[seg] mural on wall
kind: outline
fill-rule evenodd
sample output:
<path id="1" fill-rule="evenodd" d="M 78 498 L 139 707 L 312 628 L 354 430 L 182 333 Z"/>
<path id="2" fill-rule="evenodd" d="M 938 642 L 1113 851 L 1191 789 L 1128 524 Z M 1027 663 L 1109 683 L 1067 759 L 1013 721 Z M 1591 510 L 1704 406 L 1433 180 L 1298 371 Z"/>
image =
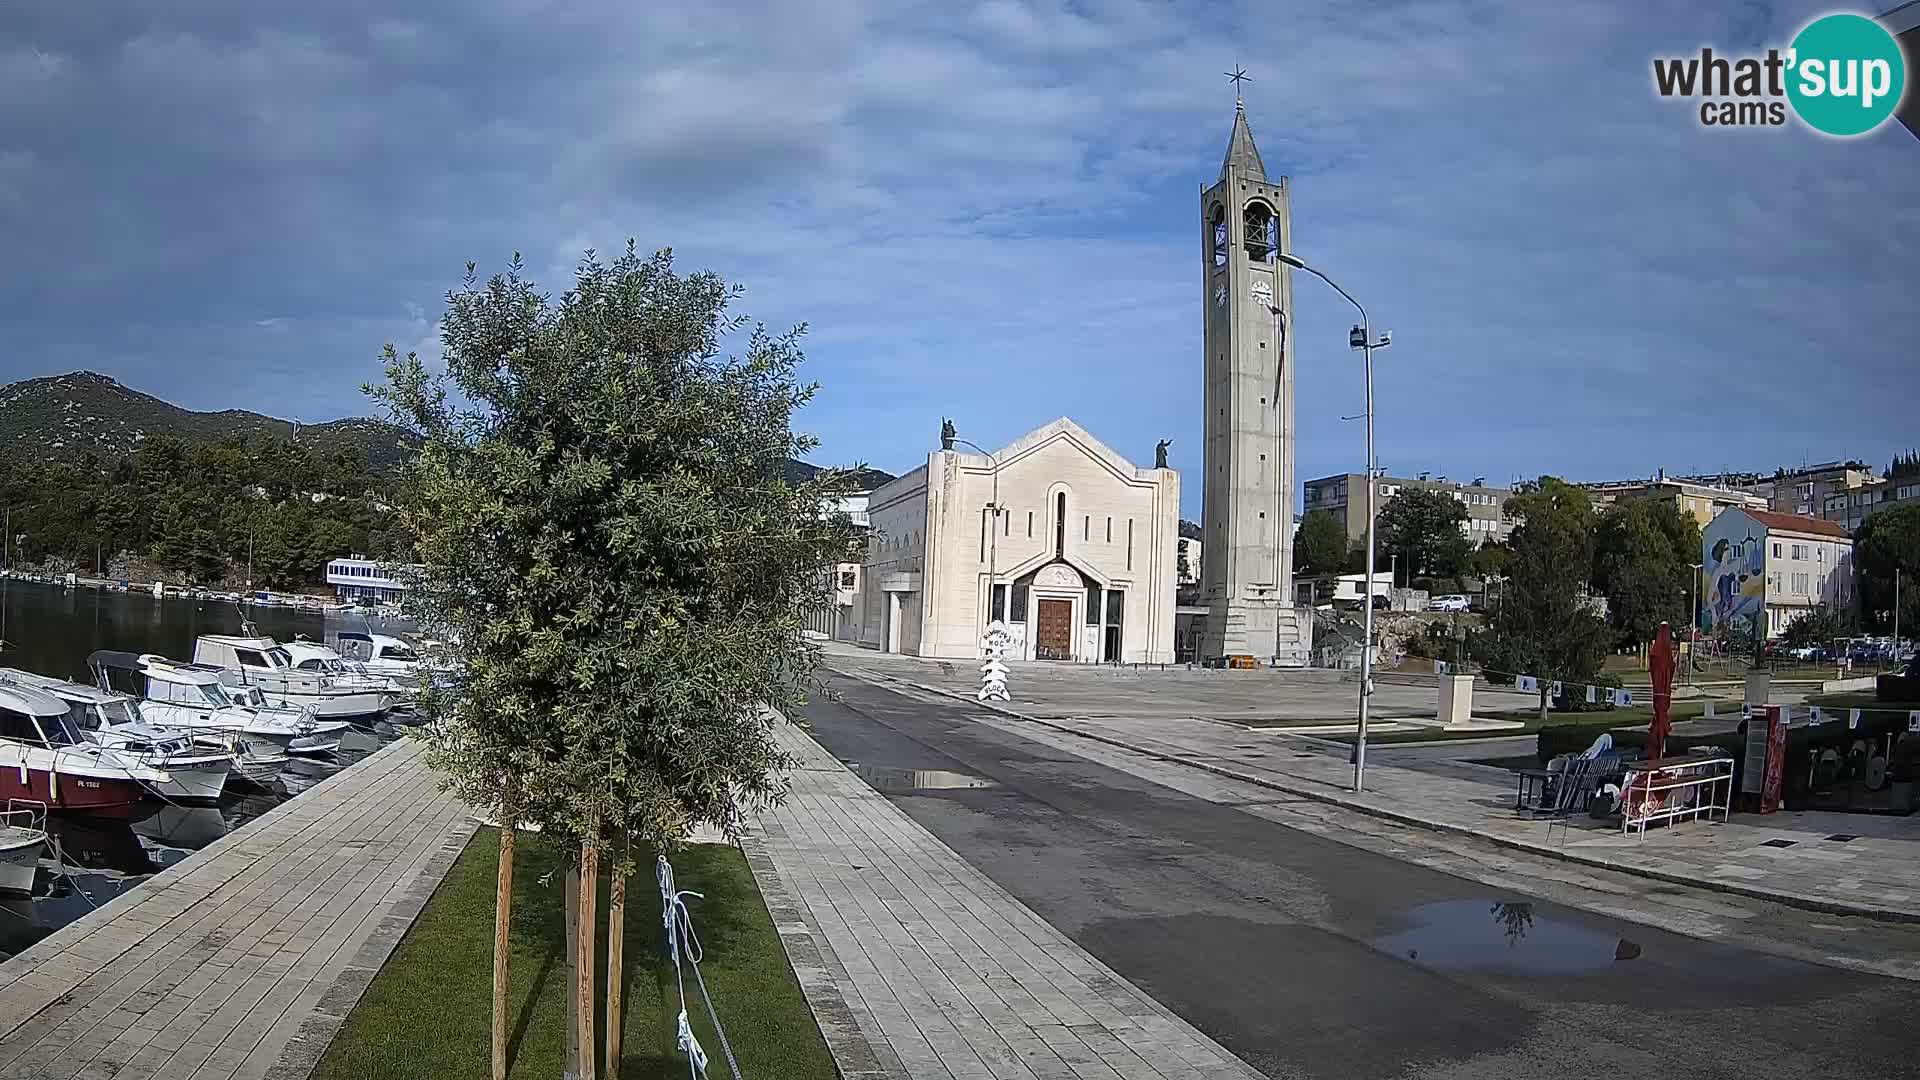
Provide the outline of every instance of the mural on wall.
<path id="1" fill-rule="evenodd" d="M 1705 612 L 1706 630 L 1715 631 L 1724 628 L 1737 635 L 1750 634 L 1763 615 L 1765 591 L 1765 534 L 1744 529 L 1708 536 L 1704 571 L 1707 593 Z"/>

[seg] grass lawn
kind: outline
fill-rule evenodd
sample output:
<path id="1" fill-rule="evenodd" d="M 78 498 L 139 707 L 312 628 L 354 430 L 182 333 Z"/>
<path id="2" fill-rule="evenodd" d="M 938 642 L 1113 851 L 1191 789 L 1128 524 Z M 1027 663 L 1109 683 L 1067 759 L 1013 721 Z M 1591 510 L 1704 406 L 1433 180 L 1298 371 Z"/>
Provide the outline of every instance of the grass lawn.
<path id="1" fill-rule="evenodd" d="M 1525 710 L 1477 712 L 1481 717 L 1519 721 L 1525 726 L 1498 730 L 1448 731 L 1438 729 L 1369 733 L 1368 744 L 1373 745 L 1500 738 L 1537 734 L 1542 728 L 1591 730 L 1595 734 L 1614 728 L 1648 724 L 1652 719 L 1651 705 L 1581 713 L 1550 713 L 1545 723 L 1541 722 L 1537 710 Z M 1696 718 L 1703 714 L 1704 706 L 1701 702 L 1673 703 L 1669 716 L 1674 722 Z M 1350 744 L 1358 740 L 1354 734 L 1328 735 L 1330 739 Z"/>
<path id="2" fill-rule="evenodd" d="M 491 965 L 498 834 L 485 828 L 477 834 L 345 1022 L 313 1076 L 318 1080 L 486 1080 L 490 1070 Z M 731 846 L 701 845 L 673 857 L 678 887 L 706 894 L 687 901 L 706 955 L 702 970 L 745 1076 L 833 1080 L 835 1070 L 742 854 Z M 521 834 L 517 847 L 508 1011 L 510 1076 L 546 1079 L 562 1075 L 567 1010 L 562 874 L 543 885 L 539 879 L 563 865 L 556 851 L 536 836 Z M 689 1069 L 674 1045 L 678 1001 L 649 854 L 629 884 L 625 931 L 626 980 L 622 1080 L 684 1079 Z M 688 1009 L 713 1075 L 727 1075 L 724 1057 L 688 971 Z M 599 905 L 603 930 L 609 885 L 602 876 Z M 604 939 L 599 967 L 604 992 Z"/>

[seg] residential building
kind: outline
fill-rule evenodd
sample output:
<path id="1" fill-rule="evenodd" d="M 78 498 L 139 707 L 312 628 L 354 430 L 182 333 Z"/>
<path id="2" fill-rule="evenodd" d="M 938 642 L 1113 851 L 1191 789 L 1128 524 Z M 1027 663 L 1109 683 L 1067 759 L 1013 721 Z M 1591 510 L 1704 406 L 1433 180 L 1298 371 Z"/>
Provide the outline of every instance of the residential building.
<path id="1" fill-rule="evenodd" d="M 1378 477 L 1375 501 L 1376 513 L 1383 512 L 1389 499 L 1405 490 L 1420 489 L 1441 491 L 1463 504 L 1468 516 L 1461 528 L 1477 547 L 1487 542 L 1505 542 L 1512 530 L 1512 523 L 1504 518 L 1504 504 L 1511 494 L 1511 489 L 1487 485 L 1481 477 L 1468 483 L 1450 482 L 1447 477 L 1422 473 L 1416 478 Z M 1361 474 L 1346 473 L 1306 481 L 1302 508 L 1306 515 L 1323 509 L 1332 513 L 1343 522 L 1350 543 L 1358 542 L 1366 530 L 1365 477 Z"/>
<path id="2" fill-rule="evenodd" d="M 1826 520 L 1837 523 L 1851 532 L 1858 529 L 1867 519 L 1876 513 L 1899 506 L 1920 503 L 1920 477 L 1907 476 L 1896 480 L 1882 480 L 1847 491 L 1838 491 L 1826 497 L 1821 516 Z"/>
<path id="3" fill-rule="evenodd" d="M 1648 499 L 1667 502 L 1693 518 L 1704 529 L 1721 511 L 1732 508 L 1747 510 L 1769 510 L 1771 506 L 1766 496 L 1689 478 L 1668 478 L 1663 471 L 1650 479 L 1581 484 L 1590 494 L 1596 511 L 1601 511 L 1619 501 L 1631 499 Z"/>
<path id="4" fill-rule="evenodd" d="M 1731 485 L 1736 489 L 1768 498 L 1773 512 L 1818 518 L 1823 514 L 1828 496 L 1842 492 L 1848 492 L 1880 482 L 1880 478 L 1861 461 L 1824 463 L 1795 470 L 1782 470 L 1771 477 Z"/>
<path id="5" fill-rule="evenodd" d="M 325 582 L 334 587 L 340 600 L 397 603 L 402 599 L 407 588 L 404 581 L 394 576 L 395 566 L 355 555 L 330 560 L 325 567 Z"/>
<path id="6" fill-rule="evenodd" d="M 977 659 L 990 620 L 1005 620 L 1017 658 L 1097 662 L 1172 662 L 1174 637 L 1179 477 L 1171 468 L 1138 468 L 1069 419 L 1061 417 L 987 456 L 947 449 L 932 451 L 924 465 L 870 493 L 871 532 L 856 582 L 861 644 L 883 651 L 949 659 Z"/>
<path id="7" fill-rule="evenodd" d="M 821 568 L 821 585 L 828 597 L 828 605 L 809 614 L 809 627 L 819 635 L 836 640 L 858 642 L 861 638 L 861 610 L 858 603 L 861 562 L 842 561 Z M 871 487 L 822 501 L 821 514 L 845 513 L 857 532 L 865 534 L 870 528 L 869 511 L 871 489 L 892 480 L 891 474 L 869 469 L 858 472 L 861 483 Z"/>
<path id="8" fill-rule="evenodd" d="M 1847 531 L 1835 522 L 1768 511 L 1731 508 L 1718 514 L 1703 532 L 1703 611 L 1706 630 L 1726 628 L 1742 639 L 1753 634 L 1757 623 L 1769 638 L 1778 636 L 1794 620 L 1820 604 L 1839 611 L 1849 611 L 1854 603 L 1852 553 L 1853 543 Z"/>

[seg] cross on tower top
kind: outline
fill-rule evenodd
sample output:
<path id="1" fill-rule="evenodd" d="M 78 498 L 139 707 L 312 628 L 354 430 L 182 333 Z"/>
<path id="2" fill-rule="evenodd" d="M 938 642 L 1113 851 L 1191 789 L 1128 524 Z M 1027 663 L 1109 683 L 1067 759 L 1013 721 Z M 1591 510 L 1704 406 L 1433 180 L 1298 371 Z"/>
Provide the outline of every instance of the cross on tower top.
<path id="1" fill-rule="evenodd" d="M 1242 85 L 1245 81 L 1250 81 L 1250 77 L 1244 69 L 1236 64 L 1234 71 L 1222 73 L 1233 83 L 1236 96 L 1236 108 L 1243 108 Z"/>

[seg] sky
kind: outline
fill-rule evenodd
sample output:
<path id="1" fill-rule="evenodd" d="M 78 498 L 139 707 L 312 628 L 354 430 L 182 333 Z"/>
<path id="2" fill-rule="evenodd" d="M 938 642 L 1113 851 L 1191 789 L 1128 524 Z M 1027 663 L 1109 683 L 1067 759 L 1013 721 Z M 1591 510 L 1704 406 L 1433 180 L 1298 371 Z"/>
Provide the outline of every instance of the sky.
<path id="1" fill-rule="evenodd" d="M 1269 173 L 1291 176 L 1294 250 L 1359 297 L 1395 343 L 1376 357 L 1379 462 L 1390 474 L 1597 479 L 1888 457 L 1920 442 L 1913 415 L 1920 400 L 1920 143 L 1895 123 L 1859 140 L 1827 139 L 1802 126 L 1717 131 L 1652 91 L 1651 58 L 1782 45 L 1826 4 L 1272 0 L 1254 4 L 1085 0 L 560 3 L 556 0 L 268 5 L 230 0 L 12 0 L 0 8 L 1 382 L 90 368 L 192 409 L 247 408 L 313 422 L 374 411 L 358 388 L 378 376 L 383 343 L 438 356 L 437 317 L 470 260 L 488 274 L 517 252 L 557 294 L 583 251 L 672 247 L 683 270 L 713 269 L 746 289 L 737 309 L 776 328 L 808 324 L 806 372 L 822 389 L 798 422 L 822 440 L 815 461 L 907 471 L 936 446 L 941 418 L 990 448 L 1065 414 L 1138 463 L 1169 437 L 1173 466 L 1199 473 L 1201 438 L 1201 189 L 1216 179 L 1234 111 L 1225 69 L 1246 67 L 1245 107 Z M 1305 278 L 1295 284 L 1299 479 L 1361 468 L 1361 375 L 1344 300 Z M 1199 483 L 1182 509 L 1199 517 Z"/>

